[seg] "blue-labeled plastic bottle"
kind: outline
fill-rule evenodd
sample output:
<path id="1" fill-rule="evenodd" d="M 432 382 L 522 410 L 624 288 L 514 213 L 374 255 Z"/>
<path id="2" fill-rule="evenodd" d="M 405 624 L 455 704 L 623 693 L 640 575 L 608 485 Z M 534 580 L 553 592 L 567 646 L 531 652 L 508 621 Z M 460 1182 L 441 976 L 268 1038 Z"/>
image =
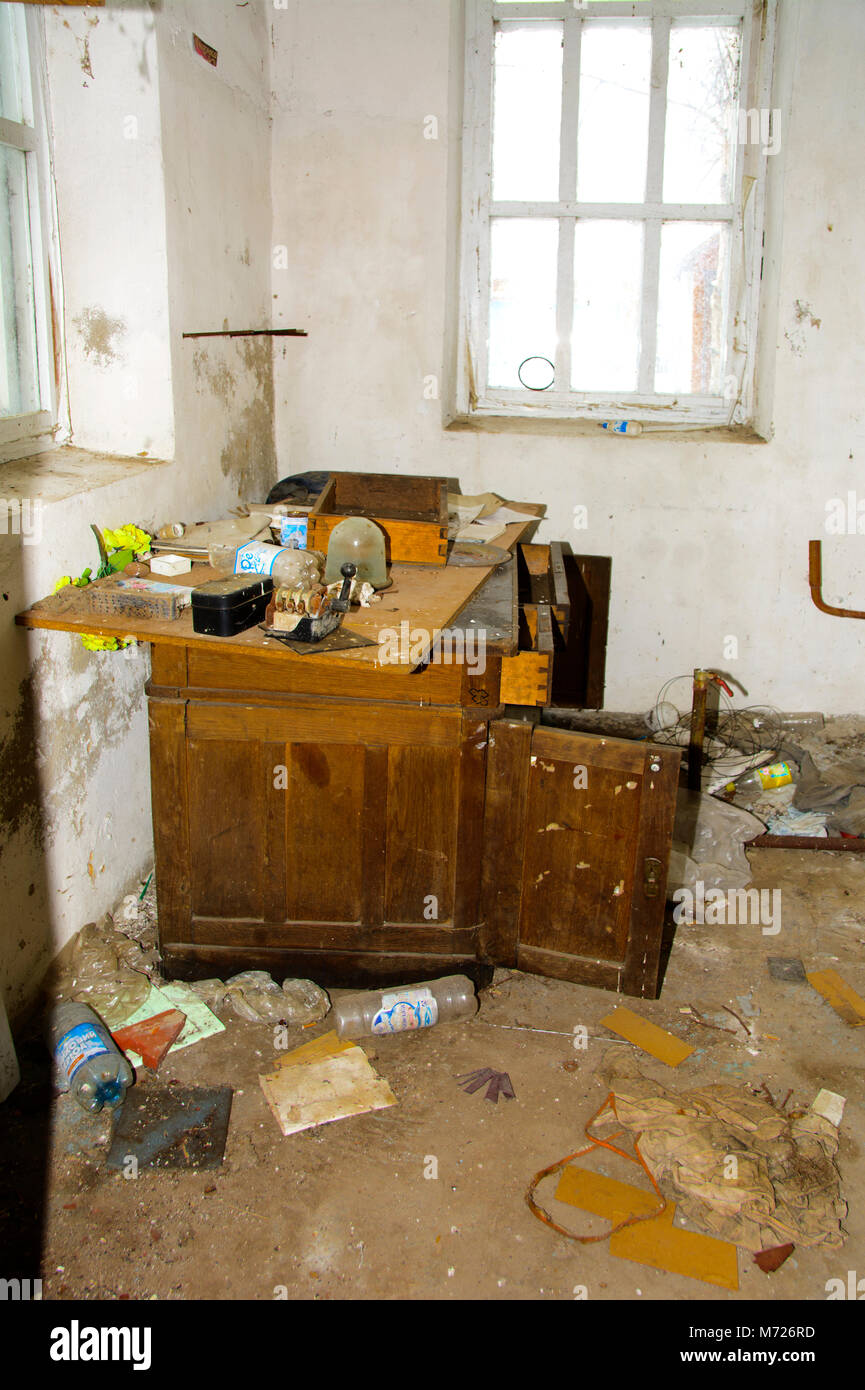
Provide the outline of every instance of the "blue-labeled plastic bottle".
<path id="1" fill-rule="evenodd" d="M 602 428 L 611 433 L 633 436 L 642 434 L 642 424 L 638 421 L 618 420 L 616 421 L 606 421 L 602 422 Z"/>
<path id="2" fill-rule="evenodd" d="M 87 1111 L 98 1112 L 105 1106 L 115 1108 L 123 1103 L 127 1087 L 134 1082 L 134 1072 L 128 1060 L 116 1045 L 107 1027 L 87 1005 L 66 1001 L 56 1006 L 51 1014 L 50 1043 L 62 1086 L 72 1092 L 79 1105 Z"/>
<path id="3" fill-rule="evenodd" d="M 477 1012 L 479 1005 L 472 980 L 462 975 L 451 975 L 435 981 L 347 995 L 334 1004 L 334 1022 L 339 1038 L 353 1038 L 367 1035 L 380 1036 L 430 1027 L 440 1022 L 470 1018 Z"/>

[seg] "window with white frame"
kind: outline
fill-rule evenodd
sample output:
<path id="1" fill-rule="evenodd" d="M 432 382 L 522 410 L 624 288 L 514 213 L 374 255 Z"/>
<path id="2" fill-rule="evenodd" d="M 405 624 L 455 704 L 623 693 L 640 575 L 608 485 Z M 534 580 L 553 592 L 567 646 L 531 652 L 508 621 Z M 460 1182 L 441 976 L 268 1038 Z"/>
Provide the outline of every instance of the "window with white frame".
<path id="1" fill-rule="evenodd" d="M 42 75 L 39 17 L 22 4 L 1 4 L 0 9 L 0 447 L 46 436 L 56 422 L 56 391 L 49 261 L 49 179 L 47 167 L 47 126 Z"/>
<path id="2" fill-rule="evenodd" d="M 778 113 L 769 109 L 776 0 L 466 0 L 467 43 L 462 220 L 460 335 L 455 413 L 458 417 L 511 416 L 653 422 L 661 428 L 745 425 L 753 418 L 766 159 L 779 148 Z"/>

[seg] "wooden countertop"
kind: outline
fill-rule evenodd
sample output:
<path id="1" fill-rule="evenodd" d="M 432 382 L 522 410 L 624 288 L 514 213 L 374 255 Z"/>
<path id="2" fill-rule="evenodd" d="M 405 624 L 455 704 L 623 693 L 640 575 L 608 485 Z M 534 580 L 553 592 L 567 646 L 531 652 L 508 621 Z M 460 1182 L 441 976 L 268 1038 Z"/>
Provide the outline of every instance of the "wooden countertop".
<path id="1" fill-rule="evenodd" d="M 84 590 L 70 586 L 36 603 L 16 617 L 16 623 L 24 627 L 93 634 L 108 637 L 131 637 L 156 644 L 254 651 L 280 661 L 315 661 L 317 665 L 378 665 L 378 637 L 383 628 L 400 629 L 401 622 L 409 622 L 410 628 L 430 634 L 426 653 L 438 634 L 463 612 L 494 571 L 495 567 L 437 566 L 394 564 L 390 572 L 393 583 L 370 608 L 352 608 L 346 619 L 346 628 L 374 641 L 377 645 L 341 652 L 298 655 L 267 636 L 256 626 L 232 637 L 205 636 L 193 632 L 191 611 L 187 609 L 175 621 L 102 615 L 91 612 Z M 495 650 L 506 654 L 516 650 L 517 636 L 512 604 L 500 580 L 495 623 Z M 499 548 L 512 550 L 534 521 L 512 524 L 495 543 Z M 194 564 L 192 573 L 176 577 L 177 584 L 203 583 L 215 576 L 208 566 Z M 389 663 L 397 670 L 406 669 L 406 664 Z"/>

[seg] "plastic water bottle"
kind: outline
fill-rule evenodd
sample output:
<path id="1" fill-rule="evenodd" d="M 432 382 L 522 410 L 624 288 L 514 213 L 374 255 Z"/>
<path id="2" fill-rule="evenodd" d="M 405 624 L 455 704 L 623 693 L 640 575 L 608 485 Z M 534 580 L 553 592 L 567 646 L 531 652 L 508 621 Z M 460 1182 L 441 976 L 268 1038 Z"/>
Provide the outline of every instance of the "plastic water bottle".
<path id="1" fill-rule="evenodd" d="M 439 1022 L 469 1018 L 477 1012 L 478 1002 L 472 981 L 464 975 L 452 975 L 434 981 L 378 991 L 368 991 L 347 996 L 334 1005 L 335 1029 L 340 1038 L 352 1038 L 367 1035 L 384 1035 L 433 1026 Z"/>
<path id="2" fill-rule="evenodd" d="M 82 1108 L 88 1111 L 99 1111 L 106 1105 L 112 1108 L 122 1105 L 127 1087 L 134 1082 L 134 1073 L 130 1063 L 115 1043 L 107 1027 L 88 1006 L 73 1001 L 56 1005 L 52 1013 L 50 1028 L 50 1044 L 61 1078 Z"/>
<path id="3" fill-rule="evenodd" d="M 601 427 L 608 432 L 623 435 L 634 436 L 642 434 L 642 424 L 638 421 L 618 420 L 616 421 L 603 421 Z"/>
<path id="4" fill-rule="evenodd" d="M 753 792 L 770 791 L 782 786 L 791 784 L 794 780 L 793 770 L 787 762 L 778 762 L 758 769 L 754 769 L 727 784 L 728 789 L 732 789 L 739 792 Z"/>

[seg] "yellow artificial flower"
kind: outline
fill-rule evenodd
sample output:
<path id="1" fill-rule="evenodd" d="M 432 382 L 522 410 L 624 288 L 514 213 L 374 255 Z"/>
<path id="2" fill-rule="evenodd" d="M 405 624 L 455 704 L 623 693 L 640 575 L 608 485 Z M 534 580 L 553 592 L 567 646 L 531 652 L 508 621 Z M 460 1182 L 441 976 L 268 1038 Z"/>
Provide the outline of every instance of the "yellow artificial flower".
<path id="1" fill-rule="evenodd" d="M 151 547 L 151 540 L 148 534 L 133 524 L 129 523 L 115 530 L 104 528 L 102 532 L 106 547 L 110 550 L 117 550 L 130 549 L 136 554 L 149 551 Z"/>

